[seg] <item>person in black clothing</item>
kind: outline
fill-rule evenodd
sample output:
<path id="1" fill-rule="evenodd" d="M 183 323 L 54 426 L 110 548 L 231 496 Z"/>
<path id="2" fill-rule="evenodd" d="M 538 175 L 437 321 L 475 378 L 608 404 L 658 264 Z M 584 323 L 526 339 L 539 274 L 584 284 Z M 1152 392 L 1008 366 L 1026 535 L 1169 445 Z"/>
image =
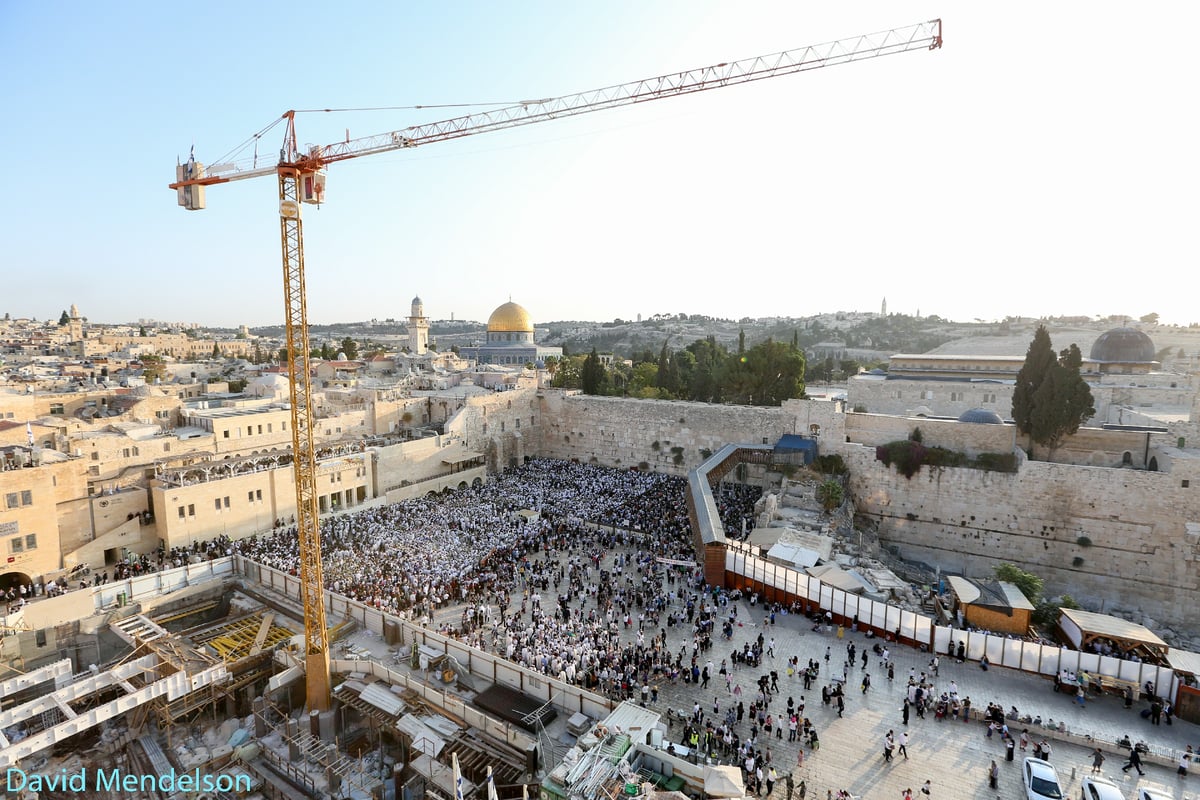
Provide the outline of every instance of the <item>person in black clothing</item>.
<path id="1" fill-rule="evenodd" d="M 1126 772 L 1131 768 L 1135 768 L 1140 776 L 1145 774 L 1142 768 L 1140 754 L 1135 746 L 1130 748 L 1130 755 L 1129 762 L 1122 767 L 1122 771 Z"/>

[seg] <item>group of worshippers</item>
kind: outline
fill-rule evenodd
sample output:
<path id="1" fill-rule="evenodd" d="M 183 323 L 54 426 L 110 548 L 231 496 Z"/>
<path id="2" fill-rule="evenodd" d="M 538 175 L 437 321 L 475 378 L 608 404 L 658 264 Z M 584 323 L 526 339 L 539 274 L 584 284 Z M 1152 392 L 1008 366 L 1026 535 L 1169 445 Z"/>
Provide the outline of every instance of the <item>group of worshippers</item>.
<path id="1" fill-rule="evenodd" d="M 463 605 L 457 626 L 445 621 L 441 631 L 554 677 L 629 698 L 653 681 L 672 681 L 693 673 L 702 650 L 711 645 L 711 597 L 699 592 L 695 568 L 660 562 L 659 558 L 688 563 L 694 558 L 683 477 L 633 470 L 622 470 L 558 459 L 535 459 L 499 474 L 485 484 L 323 519 L 321 529 L 323 576 L 330 590 L 384 611 L 431 623 L 435 609 L 451 603 Z M 285 526 L 268 535 L 233 542 L 233 550 L 263 564 L 296 575 L 300 569 L 296 528 Z M 719 505 L 731 526 L 750 515 L 761 492 L 731 483 L 716 490 Z M 692 625 L 692 645 L 667 653 L 665 626 Z"/>

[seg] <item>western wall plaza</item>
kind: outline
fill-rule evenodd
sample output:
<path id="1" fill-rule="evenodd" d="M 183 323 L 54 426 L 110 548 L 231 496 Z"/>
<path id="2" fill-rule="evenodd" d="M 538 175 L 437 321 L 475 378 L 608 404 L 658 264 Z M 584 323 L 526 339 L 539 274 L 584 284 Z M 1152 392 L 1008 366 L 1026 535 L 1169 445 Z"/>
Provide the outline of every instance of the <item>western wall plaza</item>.
<path id="1" fill-rule="evenodd" d="M 297 461 L 284 342 L 246 329 L 216 335 L 198 326 L 91 324 L 74 305 L 59 321 L 0 320 L 0 591 L 6 595 L 0 649 L 0 755 L 9 797 L 132 794 L 147 798 L 685 797 L 818 796 L 886 797 L 931 780 L 938 797 L 1025 797 L 1007 742 L 1024 730 L 1055 745 L 1055 763 L 1076 794 L 1092 750 L 1111 753 L 1107 773 L 1143 738 L 1151 797 L 1193 798 L 1181 774 L 1200 742 L 1200 615 L 1200 380 L 1195 358 L 1162 359 L 1152 326 L 1110 325 L 1080 343 L 1095 414 L 1050 449 L 1035 445 L 1013 422 L 1014 386 L 1037 322 L 1020 327 L 1010 351 L 883 353 L 885 365 L 821 383 L 774 406 L 594 395 L 555 385 L 553 365 L 568 357 L 515 301 L 498 306 L 479 335 L 441 349 L 418 296 L 387 347 L 306 360 L 312 384 L 313 505 L 318 514 L 329 703 L 312 704 L 312 612 L 297 533 Z M 832 756 L 904 726 L 919 762 L 922 740 L 971 749 L 972 776 L 991 765 L 1011 770 L 999 789 L 955 793 L 953 767 L 899 765 L 903 778 L 866 778 L 879 767 Z M 906 471 L 885 455 L 901 442 L 955 456 Z M 996 576 L 1008 564 L 1045 582 L 1039 599 Z M 807 365 L 858 356 L 832 340 L 805 350 Z M 1070 597 L 1046 624 L 1041 603 Z M 962 716 L 971 744 L 947 733 Z"/>

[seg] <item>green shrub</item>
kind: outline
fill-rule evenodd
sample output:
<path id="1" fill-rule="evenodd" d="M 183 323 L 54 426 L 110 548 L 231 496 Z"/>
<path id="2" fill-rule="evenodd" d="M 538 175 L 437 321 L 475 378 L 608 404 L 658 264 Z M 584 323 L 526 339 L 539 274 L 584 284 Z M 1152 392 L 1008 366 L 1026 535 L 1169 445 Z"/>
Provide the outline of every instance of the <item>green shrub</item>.
<path id="1" fill-rule="evenodd" d="M 817 472 L 827 475 L 843 475 L 848 474 L 849 470 L 841 455 L 836 454 L 820 455 L 815 459 L 812 466 Z"/>

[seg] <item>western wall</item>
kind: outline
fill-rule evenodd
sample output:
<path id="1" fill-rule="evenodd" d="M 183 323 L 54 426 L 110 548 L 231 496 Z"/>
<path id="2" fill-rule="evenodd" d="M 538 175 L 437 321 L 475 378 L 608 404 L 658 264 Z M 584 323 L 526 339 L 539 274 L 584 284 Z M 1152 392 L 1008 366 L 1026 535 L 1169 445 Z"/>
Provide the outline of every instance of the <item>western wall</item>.
<path id="1" fill-rule="evenodd" d="M 994 566 L 1007 560 L 1044 578 L 1048 597 L 1066 592 L 1091 610 L 1141 615 L 1155 625 L 1183 629 L 1195 623 L 1192 607 L 1200 582 L 1200 460 L 1189 451 L 1174 449 L 1168 436 L 1084 428 L 1053 455 L 1077 460 L 1077 464 L 1031 461 L 1018 451 L 1019 471 L 1010 474 L 963 468 L 922 468 L 910 480 L 875 459 L 875 445 L 905 436 L 918 425 L 926 442 L 968 452 L 1011 452 L 1022 444 L 1011 427 L 845 413 L 839 404 L 825 401 L 790 401 L 777 409 L 596 397 L 541 389 L 539 395 L 539 446 L 522 443 L 524 453 L 622 467 L 646 465 L 653 470 L 683 475 L 726 443 L 774 443 L 783 433 L 817 434 L 822 453 L 841 453 L 851 471 L 850 488 L 860 516 L 876 522 L 882 542 L 899 547 L 900 555 L 951 571 L 989 577 Z M 1160 472 L 1143 468 L 1153 458 Z"/>

